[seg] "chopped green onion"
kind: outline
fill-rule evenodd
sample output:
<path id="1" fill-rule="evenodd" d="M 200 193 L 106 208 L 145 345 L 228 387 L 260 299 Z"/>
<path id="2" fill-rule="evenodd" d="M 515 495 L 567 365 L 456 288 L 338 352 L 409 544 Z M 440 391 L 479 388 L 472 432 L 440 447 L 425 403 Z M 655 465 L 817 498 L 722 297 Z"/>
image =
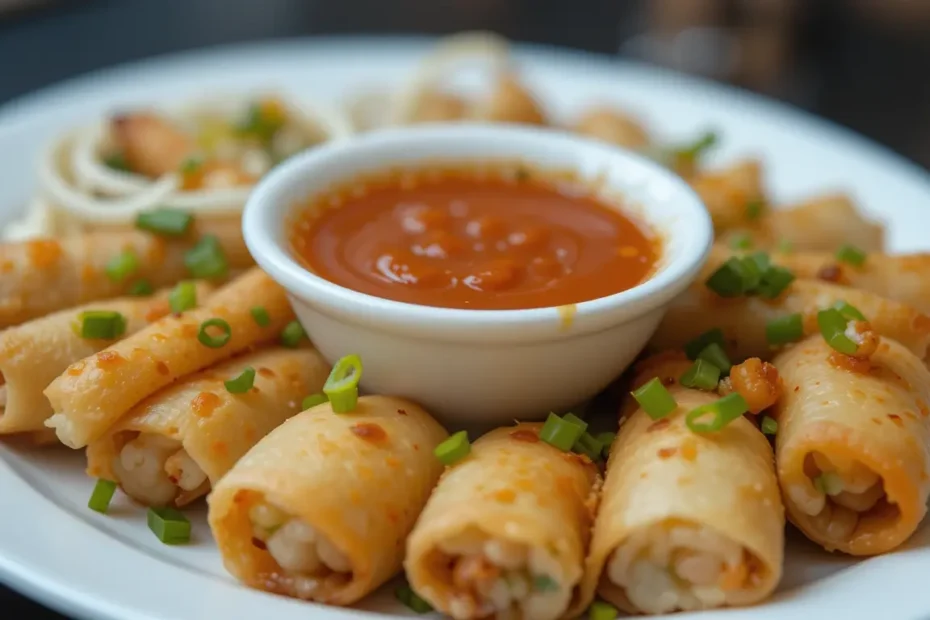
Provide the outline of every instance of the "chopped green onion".
<path id="1" fill-rule="evenodd" d="M 720 369 L 710 362 L 705 359 L 698 359 L 692 365 L 681 377 L 679 381 L 683 386 L 693 388 L 710 391 L 716 389 L 720 376 Z"/>
<path id="2" fill-rule="evenodd" d="M 617 434 L 618 433 L 607 431 L 600 433 L 596 436 L 597 440 L 608 450 L 616 438 Z"/>
<path id="3" fill-rule="evenodd" d="M 90 310 L 82 312 L 78 315 L 79 324 L 77 330 L 80 337 L 87 339 L 106 339 L 110 340 L 118 338 L 124 334 L 126 329 L 126 318 L 117 311 L 98 311 Z"/>
<path id="4" fill-rule="evenodd" d="M 844 300 L 841 300 L 836 302 L 833 306 L 842 316 L 850 320 L 855 320 L 864 321 L 868 319 L 855 307 Z"/>
<path id="5" fill-rule="evenodd" d="M 252 389 L 256 373 L 255 369 L 251 367 L 246 367 L 237 377 L 225 381 L 224 384 L 226 389 L 229 393 L 238 394 L 245 393 Z"/>
<path id="6" fill-rule="evenodd" d="M 713 272 L 705 282 L 705 286 L 721 297 L 728 298 L 737 297 L 745 293 L 747 289 L 746 284 L 751 281 L 753 274 L 741 258 L 737 257 L 731 257 Z"/>
<path id="7" fill-rule="evenodd" d="M 184 263 L 189 272 L 196 278 L 216 278 L 225 277 L 228 272 L 228 263 L 218 239 L 215 235 L 203 235 L 194 247 L 184 253 Z"/>
<path id="8" fill-rule="evenodd" d="M 793 242 L 788 239 L 780 239 L 777 246 L 777 253 L 790 253 L 794 251 L 794 246 Z"/>
<path id="9" fill-rule="evenodd" d="M 660 379 L 657 377 L 652 379 L 631 393 L 634 398 L 645 412 L 654 420 L 658 420 L 665 417 L 674 411 L 677 407 L 677 403 L 674 398 L 668 391 L 662 383 Z"/>
<path id="10" fill-rule="evenodd" d="M 701 135 L 692 143 L 676 149 L 675 154 L 679 157 L 694 160 L 698 159 L 705 152 L 714 146 L 718 142 L 718 137 L 716 133 L 712 131 L 707 131 Z"/>
<path id="11" fill-rule="evenodd" d="M 105 268 L 105 273 L 112 281 L 119 282 L 125 280 L 139 269 L 140 262 L 137 255 L 131 250 L 127 250 L 107 261 Z"/>
<path id="12" fill-rule="evenodd" d="M 747 250 L 752 248 L 753 242 L 751 235 L 748 233 L 743 232 L 732 236 L 729 242 L 729 247 L 734 250 Z"/>
<path id="13" fill-rule="evenodd" d="M 267 327 L 271 323 L 271 319 L 266 309 L 260 305 L 255 307 L 251 308 L 250 312 L 256 324 L 262 327 Z"/>
<path id="14" fill-rule="evenodd" d="M 550 413 L 539 434 L 539 438 L 543 441 L 561 450 L 566 452 L 570 451 L 577 441 L 585 432 L 586 426 L 581 426 L 572 421 L 566 420 L 554 413 Z"/>
<path id="15" fill-rule="evenodd" d="M 697 360 L 704 360 L 721 370 L 721 374 L 725 375 L 729 373 L 732 365 L 724 349 L 717 343 L 711 343 L 704 348 L 697 356 Z"/>
<path id="16" fill-rule="evenodd" d="M 836 474 L 832 472 L 825 472 L 813 479 L 814 486 L 817 490 L 827 495 L 834 496 L 843 492 L 844 486 L 842 479 Z"/>
<path id="17" fill-rule="evenodd" d="M 450 436 L 438 445 L 434 450 L 434 454 L 445 466 L 451 466 L 467 456 L 472 451 L 467 432 L 463 430 L 457 432 Z"/>
<path id="18" fill-rule="evenodd" d="M 768 253 L 759 251 L 761 252 L 755 252 L 743 258 L 745 261 L 749 261 L 751 265 L 755 267 L 757 271 L 761 274 L 765 273 L 771 267 L 771 260 Z"/>
<path id="19" fill-rule="evenodd" d="M 296 319 L 287 324 L 282 331 L 280 338 L 281 344 L 286 347 L 292 348 L 296 348 L 300 342 L 306 335 L 305 331 L 301 324 Z"/>
<path id="20" fill-rule="evenodd" d="M 113 496 L 117 487 L 117 483 L 110 480 L 98 479 L 96 483 L 91 496 L 88 502 L 88 508 L 100 513 L 106 513 Z"/>
<path id="21" fill-rule="evenodd" d="M 165 236 L 181 236 L 187 233 L 194 219 L 191 214 L 177 209 L 164 207 L 138 214 L 135 224 L 136 228 Z"/>
<path id="22" fill-rule="evenodd" d="M 237 131 L 246 135 L 252 136 L 262 142 L 267 143 L 271 141 L 275 134 L 284 124 L 278 119 L 270 118 L 264 113 L 260 104 L 256 103 L 250 105 L 246 113 L 245 117 L 236 124 Z"/>
<path id="23" fill-rule="evenodd" d="M 772 418 L 768 416 L 763 416 L 761 423 L 761 430 L 763 434 L 770 435 L 774 435 L 777 433 L 778 425 L 777 421 Z"/>
<path id="24" fill-rule="evenodd" d="M 715 328 L 702 333 L 698 336 L 684 345 L 684 350 L 688 358 L 692 360 L 696 359 L 702 350 L 706 348 L 709 344 L 715 343 L 720 345 L 722 349 L 725 345 L 724 335 L 721 329 Z"/>
<path id="25" fill-rule="evenodd" d="M 830 308 L 819 311 L 817 315 L 818 326 L 822 335 L 831 348 L 846 355 L 854 355 L 858 349 L 857 344 L 845 334 L 848 324 L 848 319 L 841 314 L 836 308 Z"/>
<path id="26" fill-rule="evenodd" d="M 204 345 L 210 348 L 219 348 L 225 345 L 231 339 L 231 328 L 228 322 L 219 318 L 213 318 L 201 323 L 198 335 L 198 340 Z M 221 330 L 221 334 L 217 336 L 213 336 L 208 333 L 208 328 L 216 328 Z"/>
<path id="27" fill-rule="evenodd" d="M 180 167 L 180 172 L 184 175 L 188 175 L 196 173 L 203 165 L 203 159 L 197 156 L 192 156 L 183 161 Z"/>
<path id="28" fill-rule="evenodd" d="M 559 590 L 559 584 L 552 577 L 542 574 L 533 576 L 533 590 L 539 592 L 547 592 Z"/>
<path id="29" fill-rule="evenodd" d="M 195 308 L 197 304 L 197 293 L 196 286 L 192 281 L 179 282 L 169 295 L 169 305 L 172 312 L 178 314 L 190 309 Z"/>
<path id="30" fill-rule="evenodd" d="M 114 153 L 104 157 L 103 161 L 104 165 L 113 170 L 125 172 L 131 172 L 126 157 L 119 153 Z"/>
<path id="31" fill-rule="evenodd" d="M 410 587 L 405 585 L 395 589 L 395 598 L 413 611 L 419 614 L 427 613 L 433 610 L 430 604 L 415 593 Z"/>
<path id="32" fill-rule="evenodd" d="M 162 543 L 171 545 L 176 544 L 183 544 L 189 542 L 191 531 L 191 523 L 182 513 L 175 509 L 167 507 L 154 508 L 150 507 L 147 513 L 147 519 L 148 527 Z"/>
<path id="33" fill-rule="evenodd" d="M 761 198 L 756 198 L 747 202 L 746 207 L 746 216 L 748 220 L 756 220 L 763 214 L 765 207 L 765 201 Z"/>
<path id="34" fill-rule="evenodd" d="M 780 345 L 798 341 L 804 337 L 803 316 L 799 313 L 774 318 L 766 324 L 766 336 L 767 340 L 770 345 Z"/>
<path id="35" fill-rule="evenodd" d="M 585 432 L 575 443 L 572 448 L 574 452 L 587 455 L 593 462 L 600 461 L 604 447 L 602 443 L 595 437 L 589 433 Z"/>
<path id="36" fill-rule="evenodd" d="M 712 403 L 700 406 L 690 411 L 686 416 L 686 424 L 692 432 L 699 433 L 717 432 L 724 428 L 727 424 L 740 417 L 748 411 L 748 405 L 743 397 L 739 393 L 733 392 Z M 707 416 L 712 414 L 713 418 L 709 421 L 700 421 Z"/>
<path id="37" fill-rule="evenodd" d="M 303 411 L 321 404 L 328 402 L 328 397 L 323 393 L 317 393 L 308 396 L 303 399 L 301 406 Z"/>
<path id="38" fill-rule="evenodd" d="M 565 421 L 576 425 L 581 427 L 583 431 L 587 430 L 588 425 L 585 421 L 571 413 L 568 413 L 561 417 Z"/>
<path id="39" fill-rule="evenodd" d="M 128 293 L 133 296 L 145 297 L 151 295 L 154 291 L 154 289 L 149 281 L 144 279 L 140 279 L 133 283 L 128 290 Z"/>
<path id="40" fill-rule="evenodd" d="M 335 363 L 331 372 L 323 387 L 323 391 L 328 398 L 335 413 L 349 413 L 355 408 L 358 397 L 358 386 L 363 370 L 361 359 L 358 355 L 350 354 L 340 359 Z"/>
<path id="41" fill-rule="evenodd" d="M 837 251 L 835 255 L 838 260 L 852 265 L 858 267 L 863 265 L 867 257 L 866 253 L 860 249 L 850 244 L 847 244 L 840 247 Z"/>
<path id="42" fill-rule="evenodd" d="M 789 270 L 780 266 L 770 266 L 763 274 L 760 282 L 756 290 L 757 294 L 764 298 L 771 299 L 777 298 L 795 279 L 794 274 Z"/>
<path id="43" fill-rule="evenodd" d="M 616 620 L 619 616 L 619 610 L 609 603 L 602 601 L 594 601 L 591 605 L 588 611 L 588 620 Z"/>

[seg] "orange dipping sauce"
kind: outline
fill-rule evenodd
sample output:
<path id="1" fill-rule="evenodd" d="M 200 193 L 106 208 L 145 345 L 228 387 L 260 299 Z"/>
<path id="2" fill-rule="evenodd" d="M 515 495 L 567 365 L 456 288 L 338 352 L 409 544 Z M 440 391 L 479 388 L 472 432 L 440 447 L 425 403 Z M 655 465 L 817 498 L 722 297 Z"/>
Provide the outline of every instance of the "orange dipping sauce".
<path id="1" fill-rule="evenodd" d="M 426 306 L 483 310 L 522 309 L 569 305 L 614 294 L 632 288 L 644 280 L 654 269 L 658 253 L 658 241 L 623 214 L 579 185 L 549 180 L 541 173 L 530 174 L 516 167 L 501 168 L 424 168 L 361 179 L 338 190 L 316 197 L 300 211 L 291 236 L 292 248 L 304 265 L 317 275 L 336 284 L 377 297 Z"/>

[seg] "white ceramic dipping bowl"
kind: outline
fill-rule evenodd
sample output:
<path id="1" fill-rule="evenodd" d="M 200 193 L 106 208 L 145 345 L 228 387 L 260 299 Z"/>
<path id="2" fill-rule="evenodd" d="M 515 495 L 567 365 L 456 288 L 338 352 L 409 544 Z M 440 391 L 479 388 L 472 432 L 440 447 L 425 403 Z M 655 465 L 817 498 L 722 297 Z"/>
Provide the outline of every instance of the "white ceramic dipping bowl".
<path id="1" fill-rule="evenodd" d="M 404 396 L 419 402 L 447 424 L 485 426 L 520 419 L 540 419 L 552 411 L 560 412 L 595 395 L 623 372 L 655 331 L 670 301 L 690 284 L 705 261 L 712 242 L 712 226 L 705 207 L 683 180 L 650 160 L 617 148 L 556 131 L 495 125 L 454 124 L 386 130 L 309 150 L 286 161 L 260 182 L 245 206 L 243 225 L 246 244 L 259 265 L 288 291 L 296 314 L 314 343 L 330 363 L 348 353 L 360 354 L 363 364 L 361 387 L 368 392 Z M 572 309 L 468 310 L 421 306 L 384 299 L 345 288 L 312 274 L 294 258 L 287 237 L 298 204 L 358 175 L 391 168 L 501 159 L 522 161 L 533 168 L 574 171 L 582 182 L 600 179 L 606 196 L 624 196 L 623 211 L 651 228 L 663 238 L 663 249 L 656 271 L 648 280 L 629 290 L 576 305 L 571 320 L 565 320 Z"/>

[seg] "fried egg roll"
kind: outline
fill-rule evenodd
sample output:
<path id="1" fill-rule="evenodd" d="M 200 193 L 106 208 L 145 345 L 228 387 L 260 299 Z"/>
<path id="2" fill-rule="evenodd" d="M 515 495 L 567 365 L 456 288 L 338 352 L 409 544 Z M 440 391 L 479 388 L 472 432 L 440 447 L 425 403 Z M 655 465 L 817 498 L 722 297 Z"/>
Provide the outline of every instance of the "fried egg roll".
<path id="1" fill-rule="evenodd" d="M 739 226 L 748 225 L 762 208 L 765 202 L 761 163 L 752 159 L 739 162 L 725 169 L 697 173 L 690 181 L 692 186 L 706 206 L 712 218 L 715 230 L 719 232 Z"/>
<path id="2" fill-rule="evenodd" d="M 52 413 L 52 408 L 42 391 L 71 364 L 111 345 L 113 340 L 81 338 L 77 327 L 80 323 L 80 313 L 87 311 L 103 311 L 118 312 L 125 321 L 124 337 L 129 336 L 169 313 L 168 292 L 164 291 L 150 297 L 129 297 L 94 303 L 58 312 L 0 332 L 0 434 L 46 430 L 43 423 Z M 198 296 L 202 299 L 210 292 L 211 286 L 206 283 L 197 283 Z"/>
<path id="3" fill-rule="evenodd" d="M 898 342 L 883 338 L 865 367 L 849 363 L 846 357 L 834 352 L 820 336 L 814 336 L 776 356 L 774 362 L 785 383 L 785 395 L 773 410 L 778 422 L 776 445 L 778 476 L 790 519 L 809 538 L 830 551 L 836 550 L 855 555 L 874 555 L 892 550 L 904 542 L 916 529 L 925 514 L 930 485 L 930 373 L 919 358 Z"/>
<path id="4" fill-rule="evenodd" d="M 377 588 L 401 569 L 405 541 L 444 467 L 432 452 L 446 436 L 445 430 L 424 410 L 408 400 L 384 396 L 364 396 L 351 413 L 335 414 L 327 402 L 296 415 L 261 440 L 218 482 L 209 497 L 209 523 L 228 571 L 253 588 L 336 605 L 350 605 Z"/>
<path id="5" fill-rule="evenodd" d="M 471 446 L 471 454 L 446 470 L 408 541 L 405 568 L 412 589 L 435 608 L 457 620 L 488 617 L 550 620 L 575 616 L 591 601 L 581 599 L 579 589 L 600 480 L 597 468 L 587 457 L 564 452 L 539 440 L 540 424 L 521 424 L 488 432 Z"/>
<path id="6" fill-rule="evenodd" d="M 0 244 L 0 328 L 18 324 L 56 311 L 91 302 L 127 295 L 135 283 L 144 280 L 156 288 L 170 285 L 192 276 L 185 265 L 185 252 L 193 247 L 203 235 L 212 235 L 217 237 L 231 271 L 254 265 L 242 238 L 240 220 L 236 218 L 194 224 L 195 230 L 182 238 L 163 237 L 140 231 L 122 231 L 98 232 L 60 238 L 49 238 Z M 114 278 L 107 274 L 107 263 L 131 251 L 138 265 L 127 277 Z"/>
<path id="7" fill-rule="evenodd" d="M 735 358 L 760 357 L 768 360 L 774 353 L 767 340 L 766 326 L 769 321 L 795 313 L 802 314 L 805 335 L 818 333 L 817 312 L 840 301 L 845 301 L 861 311 L 878 334 L 901 342 L 913 353 L 922 359 L 926 358 L 930 344 L 930 318 L 910 306 L 884 298 L 869 292 L 813 280 L 795 280 L 778 299 L 769 300 L 754 296 L 723 300 L 705 287 L 702 278 L 673 302 L 649 345 L 652 350 L 679 349 L 702 333 L 715 328 L 721 329 L 725 338 L 728 352 Z"/>
<path id="8" fill-rule="evenodd" d="M 133 335 L 73 364 L 47 387 L 45 393 L 55 413 L 47 420 L 46 427 L 55 428 L 61 442 L 73 448 L 80 448 L 99 438 L 130 409 L 145 398 L 183 376 L 210 366 L 258 344 L 275 339 L 294 316 L 283 289 L 261 270 L 254 268 L 216 292 L 202 306 L 179 315 L 168 315 Z M 250 311 L 257 306 L 263 307 L 269 318 L 266 325 L 260 326 Z M 228 330 L 223 329 L 218 323 L 228 325 Z"/>
<path id="9" fill-rule="evenodd" d="M 124 416 L 106 435 L 90 444 L 87 449 L 88 476 L 117 481 L 125 493 L 142 503 L 151 506 L 184 505 L 204 495 L 262 437 L 301 410 L 302 398 L 320 391 L 331 369 L 316 350 L 308 346 L 300 349 L 274 347 L 237 357 L 189 376 L 145 399 Z M 250 367 L 254 373 L 253 386 L 244 393 L 230 393 L 223 383 L 234 379 Z"/>
<path id="10" fill-rule="evenodd" d="M 594 590 L 609 602 L 630 613 L 662 614 L 677 611 L 748 605 L 762 601 L 772 593 L 781 578 L 784 541 L 784 513 L 774 469 L 772 449 L 763 434 L 746 418 L 741 416 L 716 433 L 696 434 L 685 425 L 686 412 L 719 399 L 716 394 L 685 388 L 677 384 L 667 386 L 679 408 L 656 422 L 631 399 L 633 412 L 622 425 L 609 457 L 607 473 L 586 567 L 584 590 L 589 597 Z M 660 368 L 648 377 L 664 376 Z"/>

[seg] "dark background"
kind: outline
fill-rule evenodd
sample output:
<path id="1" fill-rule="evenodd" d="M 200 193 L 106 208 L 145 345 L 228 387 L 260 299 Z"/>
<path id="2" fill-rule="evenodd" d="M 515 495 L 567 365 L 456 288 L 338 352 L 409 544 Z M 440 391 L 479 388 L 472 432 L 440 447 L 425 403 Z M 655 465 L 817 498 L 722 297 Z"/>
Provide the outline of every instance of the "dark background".
<path id="1" fill-rule="evenodd" d="M 491 29 L 519 41 L 546 43 L 635 58 L 738 84 L 792 103 L 847 126 L 890 147 L 930 168 L 930 41 L 930 0 L 0 0 L 0 104 L 57 81 L 99 68 L 164 53 L 228 43 L 285 37 L 341 34 L 444 34 L 467 29 Z M 0 619 L 62 619 L 0 586 Z"/>

